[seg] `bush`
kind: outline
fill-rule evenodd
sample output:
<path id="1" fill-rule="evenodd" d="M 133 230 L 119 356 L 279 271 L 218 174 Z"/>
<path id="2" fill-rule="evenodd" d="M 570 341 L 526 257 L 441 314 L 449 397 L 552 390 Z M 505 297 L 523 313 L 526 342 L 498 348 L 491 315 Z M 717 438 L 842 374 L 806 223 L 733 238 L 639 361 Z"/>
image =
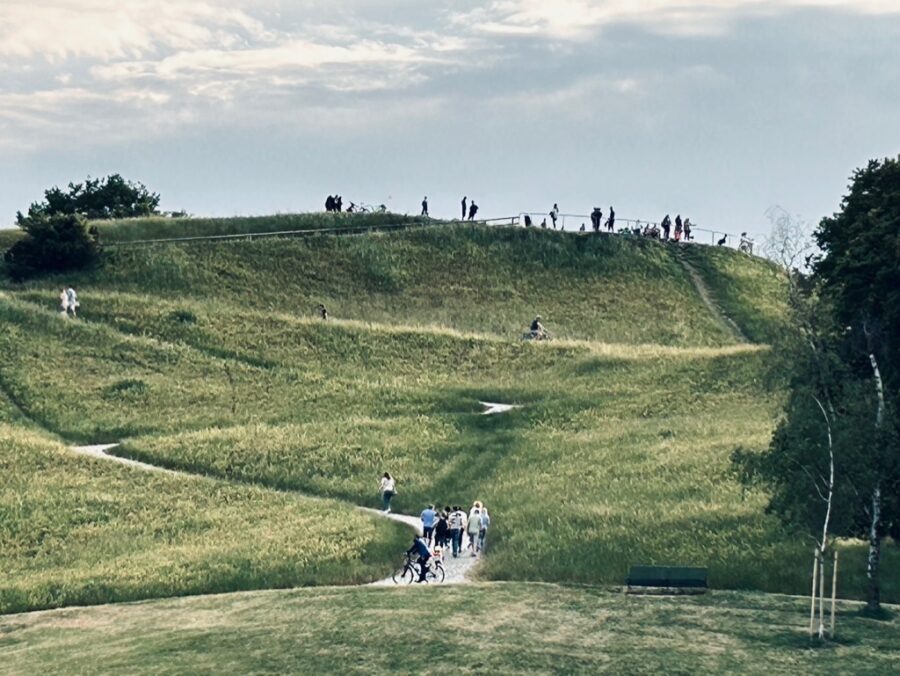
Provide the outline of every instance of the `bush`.
<path id="1" fill-rule="evenodd" d="M 72 214 L 55 214 L 50 216 L 40 215 L 26 218 L 19 224 L 26 232 L 25 238 L 17 242 L 5 253 L 4 257 L 10 277 L 18 280 L 48 272 L 59 272 L 88 267 L 96 261 L 99 251 L 96 238 L 89 233 L 86 222 L 82 217 Z"/>
<path id="2" fill-rule="evenodd" d="M 31 204 L 27 217 L 20 212 L 16 216 L 18 224 L 24 227 L 25 222 L 37 217 L 61 214 L 79 214 L 91 220 L 100 220 L 148 216 L 156 213 L 160 200 L 160 195 L 150 192 L 143 184 L 130 182 L 118 174 L 114 174 L 104 179 L 92 179 L 88 177 L 84 183 L 74 184 L 70 183 L 66 192 L 56 186 L 45 191 L 45 201 Z"/>

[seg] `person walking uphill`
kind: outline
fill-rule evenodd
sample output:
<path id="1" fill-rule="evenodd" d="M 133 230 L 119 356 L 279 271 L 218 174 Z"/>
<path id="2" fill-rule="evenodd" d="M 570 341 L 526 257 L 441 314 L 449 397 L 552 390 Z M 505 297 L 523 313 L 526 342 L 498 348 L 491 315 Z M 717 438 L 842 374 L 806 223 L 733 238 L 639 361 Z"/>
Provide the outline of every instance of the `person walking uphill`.
<path id="1" fill-rule="evenodd" d="M 429 217 L 428 204 L 428 199 L 426 195 L 423 199 L 422 204 L 422 211 L 421 216 L 425 217 Z"/>
<path id="2" fill-rule="evenodd" d="M 385 472 L 380 483 L 380 487 L 383 503 L 383 508 L 385 513 L 391 513 L 390 504 L 392 499 L 396 494 L 396 487 L 394 478 L 389 473 Z"/>
<path id="3" fill-rule="evenodd" d="M 466 526 L 466 516 L 459 506 L 455 506 L 449 516 L 448 521 L 450 531 L 453 557 L 458 557 L 462 546 L 462 538 L 464 530 Z"/>
<path id="4" fill-rule="evenodd" d="M 471 550 L 471 556 L 473 557 L 477 555 L 478 545 L 481 529 L 481 513 L 480 509 L 476 507 L 472 511 L 468 519 L 467 532 L 469 539 L 469 544 L 468 546 Z"/>
<path id="5" fill-rule="evenodd" d="M 420 518 L 422 522 L 423 530 L 423 538 L 427 544 L 431 544 L 432 542 L 437 517 L 437 513 L 434 508 L 434 505 L 430 505 L 421 513 Z"/>

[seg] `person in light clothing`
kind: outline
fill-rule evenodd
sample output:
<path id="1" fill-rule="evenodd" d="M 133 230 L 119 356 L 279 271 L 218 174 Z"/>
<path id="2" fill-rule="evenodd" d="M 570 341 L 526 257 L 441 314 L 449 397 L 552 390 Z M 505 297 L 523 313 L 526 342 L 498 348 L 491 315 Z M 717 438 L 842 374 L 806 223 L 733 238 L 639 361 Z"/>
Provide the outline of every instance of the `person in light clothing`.
<path id="1" fill-rule="evenodd" d="M 481 527 L 481 514 L 479 508 L 474 508 L 468 519 L 467 529 L 466 530 L 469 538 L 469 542 L 468 546 L 471 551 L 471 556 L 476 556 L 478 549 L 478 543 Z"/>
<path id="2" fill-rule="evenodd" d="M 486 532 L 490 525 L 490 517 L 486 508 L 487 507 L 482 507 L 481 514 L 481 526 L 478 545 L 479 551 L 484 551 Z"/>
<path id="3" fill-rule="evenodd" d="M 65 288 L 63 288 L 60 293 L 59 298 L 59 311 L 62 316 L 67 316 L 68 312 L 68 296 L 67 292 Z"/>
<path id="4" fill-rule="evenodd" d="M 385 513 L 390 513 L 391 509 L 390 508 L 391 499 L 396 495 L 396 487 L 394 478 L 387 472 L 385 472 L 380 483 L 380 487 L 383 503 L 383 508 Z"/>

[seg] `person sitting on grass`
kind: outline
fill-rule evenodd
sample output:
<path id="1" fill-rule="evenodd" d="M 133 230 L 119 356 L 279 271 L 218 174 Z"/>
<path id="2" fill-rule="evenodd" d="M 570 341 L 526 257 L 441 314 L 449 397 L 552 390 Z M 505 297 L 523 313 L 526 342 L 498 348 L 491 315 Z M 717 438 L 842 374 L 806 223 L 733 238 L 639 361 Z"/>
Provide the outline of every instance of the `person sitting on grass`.
<path id="1" fill-rule="evenodd" d="M 318 306 L 317 311 L 320 317 L 324 321 L 328 321 L 329 315 L 327 309 L 321 302 Z"/>
<path id="2" fill-rule="evenodd" d="M 420 567 L 420 574 L 418 582 L 425 582 L 428 565 L 431 555 L 427 544 L 421 536 L 415 535 L 413 544 L 407 552 L 407 555 L 419 554 L 418 562 Z"/>

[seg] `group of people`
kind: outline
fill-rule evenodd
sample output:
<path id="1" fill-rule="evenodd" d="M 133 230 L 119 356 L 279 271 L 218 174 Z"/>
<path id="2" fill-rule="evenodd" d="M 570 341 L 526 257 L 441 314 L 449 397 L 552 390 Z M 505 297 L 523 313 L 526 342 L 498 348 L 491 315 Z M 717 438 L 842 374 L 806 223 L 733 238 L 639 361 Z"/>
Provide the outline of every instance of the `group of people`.
<path id="1" fill-rule="evenodd" d="M 330 195 L 326 199 L 325 204 L 326 212 L 331 213 L 341 213 L 343 210 L 343 198 L 339 195 L 334 196 Z"/>
<path id="2" fill-rule="evenodd" d="M 441 560 L 448 546 L 452 548 L 452 557 L 457 558 L 463 554 L 463 537 L 468 536 L 468 547 L 471 557 L 476 557 L 478 553 L 484 549 L 486 533 L 490 525 L 490 517 L 486 509 L 480 501 L 475 501 L 468 514 L 459 506 L 446 506 L 442 511 L 437 511 L 434 505 L 430 505 L 421 513 L 422 533 L 415 536 L 412 545 L 407 551 L 408 556 L 417 556 L 420 569 L 418 582 L 424 582 L 432 559 Z"/>
<path id="3" fill-rule="evenodd" d="M 80 305 L 78 299 L 77 293 L 74 287 L 70 287 L 62 289 L 59 295 L 59 310 L 61 315 L 74 318 L 77 318 L 77 310 Z"/>
<path id="4" fill-rule="evenodd" d="M 461 206 L 462 220 L 474 221 L 479 210 L 478 206 L 473 199 L 470 203 L 467 196 L 464 196 L 461 202 Z"/>
<path id="5" fill-rule="evenodd" d="M 473 558 L 484 549 L 486 533 L 491 523 L 487 508 L 479 501 L 475 501 L 468 512 L 459 506 L 447 506 L 438 512 L 434 505 L 429 505 L 420 515 L 423 530 L 422 539 L 429 545 L 442 552 L 449 546 L 455 559 L 462 554 L 464 536 L 468 537 L 467 549 L 470 550 L 470 554 Z"/>

